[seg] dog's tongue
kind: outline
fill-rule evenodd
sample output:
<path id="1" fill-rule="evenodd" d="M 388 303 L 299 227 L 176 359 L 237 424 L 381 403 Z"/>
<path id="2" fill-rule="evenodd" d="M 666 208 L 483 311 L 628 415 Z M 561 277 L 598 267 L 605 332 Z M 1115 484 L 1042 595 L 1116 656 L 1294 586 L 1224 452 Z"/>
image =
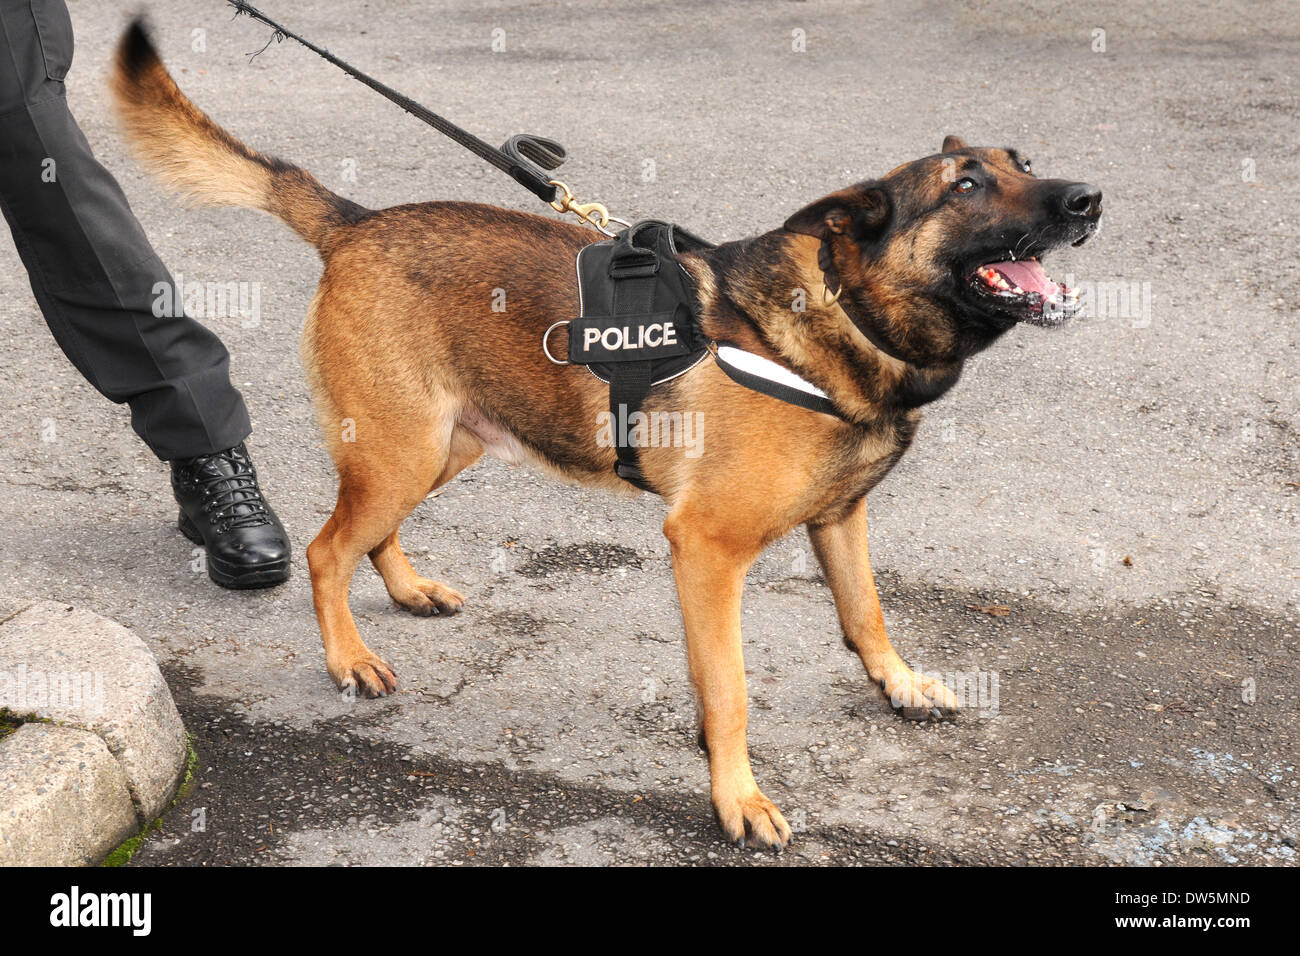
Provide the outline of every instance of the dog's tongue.
<path id="1" fill-rule="evenodd" d="M 1026 292 L 1037 292 L 1046 298 L 1055 295 L 1059 287 L 1047 275 L 1037 259 L 991 262 L 989 266 L 999 272 L 1010 282 Z"/>

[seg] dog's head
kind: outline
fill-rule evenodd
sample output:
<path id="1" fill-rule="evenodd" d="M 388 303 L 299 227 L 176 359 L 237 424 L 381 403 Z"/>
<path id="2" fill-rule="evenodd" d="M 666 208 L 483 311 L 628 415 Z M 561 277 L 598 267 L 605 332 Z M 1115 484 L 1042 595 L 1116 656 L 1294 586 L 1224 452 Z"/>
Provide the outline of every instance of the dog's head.
<path id="1" fill-rule="evenodd" d="M 1083 183 L 1035 177 L 1029 160 L 1013 149 L 972 148 L 950 135 L 938 154 L 900 166 L 880 180 L 861 183 L 826 196 L 791 216 L 784 229 L 821 239 L 819 266 L 827 275 L 829 288 L 840 287 L 846 312 L 861 328 L 869 315 L 891 328 L 931 326 L 927 340 L 969 340 L 976 346 L 1022 321 L 1041 326 L 1059 325 L 1075 310 L 1078 294 L 1049 278 L 1042 263 L 1044 255 L 1063 245 L 1081 245 L 1097 230 L 1103 202 L 1099 188 Z"/>

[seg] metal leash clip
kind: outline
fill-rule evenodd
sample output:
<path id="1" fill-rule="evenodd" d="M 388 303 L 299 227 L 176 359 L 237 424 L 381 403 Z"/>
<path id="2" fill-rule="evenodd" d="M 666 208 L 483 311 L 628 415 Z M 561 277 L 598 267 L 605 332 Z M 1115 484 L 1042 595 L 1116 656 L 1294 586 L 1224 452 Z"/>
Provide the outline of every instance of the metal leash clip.
<path id="1" fill-rule="evenodd" d="M 563 213 L 571 213 L 606 236 L 613 237 L 617 234 L 607 228 L 611 222 L 626 227 L 631 225 L 625 221 L 611 216 L 604 205 L 597 202 L 579 203 L 567 184 L 557 180 L 550 180 L 550 184 L 561 190 L 562 195 L 548 204 L 557 211 Z"/>

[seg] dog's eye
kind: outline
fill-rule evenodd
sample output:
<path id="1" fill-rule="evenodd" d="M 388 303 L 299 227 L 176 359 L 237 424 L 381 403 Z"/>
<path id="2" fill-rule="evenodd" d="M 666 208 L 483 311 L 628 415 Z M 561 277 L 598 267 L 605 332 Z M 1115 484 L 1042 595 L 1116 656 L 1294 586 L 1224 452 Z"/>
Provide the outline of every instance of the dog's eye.
<path id="1" fill-rule="evenodd" d="M 1026 159 L 1022 161 L 1021 166 L 1022 171 L 1027 174 L 1032 174 L 1032 164 L 1030 160 Z"/>
<path id="2" fill-rule="evenodd" d="M 968 193 L 977 188 L 977 184 L 973 179 L 967 178 L 962 178 L 954 183 L 951 190 L 956 193 Z"/>

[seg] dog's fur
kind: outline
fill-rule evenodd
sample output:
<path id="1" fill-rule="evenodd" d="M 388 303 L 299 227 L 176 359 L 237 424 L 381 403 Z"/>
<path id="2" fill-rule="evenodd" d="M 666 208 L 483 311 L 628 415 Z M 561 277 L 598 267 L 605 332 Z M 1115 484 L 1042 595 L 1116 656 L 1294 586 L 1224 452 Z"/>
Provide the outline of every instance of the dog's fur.
<path id="1" fill-rule="evenodd" d="M 1033 178 L 1012 150 L 972 149 L 950 136 L 941 154 L 898 167 L 881 180 L 851 186 L 805 208 L 773 232 L 681 258 L 698 283 L 704 332 L 775 360 L 825 390 L 845 420 L 786 404 L 735 384 L 710 360 L 651 392 L 645 411 L 704 414 L 707 438 L 698 458 L 674 448 L 641 448 L 642 470 L 671 508 L 663 528 L 671 550 L 718 819 L 729 838 L 778 848 L 790 839 L 790 827 L 753 780 L 746 745 L 747 702 L 740 627 L 741 589 L 748 567 L 767 545 L 803 523 L 832 592 L 846 641 L 884 693 L 914 716 L 945 716 L 956 710 L 956 698 L 939 680 L 913 674 L 888 641 L 868 557 L 864 495 L 886 475 L 914 439 L 921 407 L 953 386 L 966 360 L 1024 317 L 980 300 L 963 282 L 968 271 L 1019 243 L 1026 254 L 1085 237 L 1096 224 L 1061 223 L 1053 198 L 1065 184 Z M 608 389 L 582 368 L 554 366 L 539 348 L 543 329 L 578 312 L 573 263 L 577 250 L 600 237 L 589 228 L 470 202 L 430 202 L 373 211 L 335 195 L 304 170 L 252 151 L 212 122 L 176 86 L 138 22 L 122 39 L 111 83 L 128 137 L 161 181 L 200 202 L 256 207 L 278 216 L 321 253 L 325 270 L 309 309 L 302 347 L 316 405 L 339 475 L 338 505 L 306 553 L 329 672 L 338 685 L 373 697 L 395 690 L 393 670 L 363 643 L 348 608 L 349 579 L 368 554 L 395 602 L 417 614 L 454 613 L 464 601 L 460 593 L 415 573 L 399 546 L 398 525 L 426 496 L 486 453 L 542 467 L 565 478 L 628 492 L 613 472 L 615 450 L 597 443 L 597 417 L 608 408 Z M 980 198 L 953 195 L 953 168 L 987 185 Z M 492 310 L 494 289 L 508 290 L 507 312 Z M 354 422 L 355 440 L 344 440 L 344 421 Z"/>

